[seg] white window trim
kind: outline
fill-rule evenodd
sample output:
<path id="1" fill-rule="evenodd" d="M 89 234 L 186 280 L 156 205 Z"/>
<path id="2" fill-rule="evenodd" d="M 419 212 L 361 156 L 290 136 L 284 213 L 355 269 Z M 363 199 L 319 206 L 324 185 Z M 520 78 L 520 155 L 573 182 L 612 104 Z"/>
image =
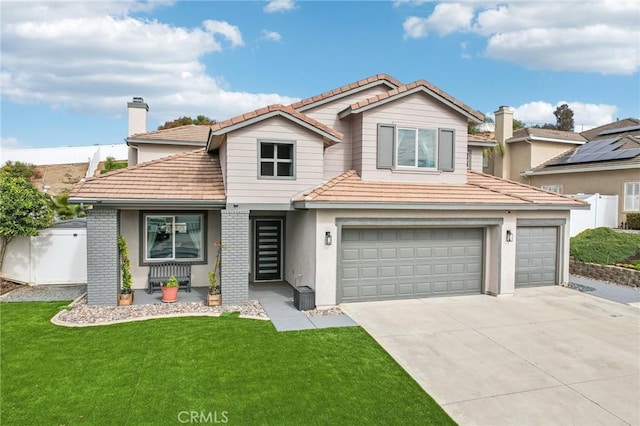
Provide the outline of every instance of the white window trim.
<path id="1" fill-rule="evenodd" d="M 406 127 L 396 126 L 396 131 L 395 138 L 396 142 L 394 148 L 394 168 L 402 170 L 431 171 L 438 171 L 438 145 L 439 129 Z M 434 131 L 434 167 L 420 167 L 417 165 L 418 157 L 419 141 L 418 134 L 419 130 L 430 130 Z M 413 130 L 415 134 L 415 148 L 414 166 L 399 165 L 398 160 L 399 134 L 399 130 Z"/>
<path id="2" fill-rule="evenodd" d="M 201 263 L 205 261 L 206 243 L 206 224 L 205 215 L 202 213 L 194 213 L 190 212 L 180 213 L 166 213 L 157 212 L 153 213 L 144 213 L 142 226 L 143 226 L 142 257 L 145 264 L 159 263 L 171 261 L 179 261 L 193 263 Z M 176 242 L 175 235 L 172 239 L 172 250 L 173 256 L 165 258 L 148 258 L 147 235 L 148 229 L 147 222 L 148 218 L 172 218 L 172 233 L 176 228 L 176 216 L 200 216 L 201 235 L 200 256 L 196 258 L 175 258 L 176 248 L 175 244 Z"/>
<path id="3" fill-rule="evenodd" d="M 542 189 L 547 191 L 556 193 L 561 194 L 563 193 L 563 189 L 562 185 L 555 184 L 551 184 L 549 185 L 542 185 L 541 188 Z M 556 188 L 557 190 L 557 191 L 555 190 Z"/>
<path id="4" fill-rule="evenodd" d="M 296 142 L 289 140 L 271 140 L 261 139 L 258 140 L 257 153 L 257 175 L 258 179 L 277 180 L 296 180 Z M 292 159 L 277 159 L 277 148 L 274 148 L 274 159 L 269 158 L 263 159 L 261 155 L 261 147 L 263 143 L 278 145 L 292 145 Z M 278 163 L 292 163 L 292 176 L 277 176 L 277 167 Z M 261 174 L 261 165 L 263 161 L 266 162 L 268 161 L 273 162 L 274 168 L 274 176 L 266 176 Z"/>
<path id="5" fill-rule="evenodd" d="M 636 212 L 640 211 L 640 182 L 624 182 L 624 212 Z M 637 205 L 637 208 L 634 209 L 632 203 L 631 198 L 634 198 Z M 630 188 L 635 187 L 634 194 L 630 194 Z"/>

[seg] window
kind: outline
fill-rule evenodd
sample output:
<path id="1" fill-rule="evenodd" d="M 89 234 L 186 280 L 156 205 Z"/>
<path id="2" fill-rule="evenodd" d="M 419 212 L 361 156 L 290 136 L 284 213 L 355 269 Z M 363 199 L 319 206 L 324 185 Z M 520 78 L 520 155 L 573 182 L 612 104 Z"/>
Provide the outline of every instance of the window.
<path id="1" fill-rule="evenodd" d="M 430 168 L 435 168 L 437 155 L 436 130 L 430 129 L 398 128 L 397 133 L 396 166 L 401 167 Z"/>
<path id="2" fill-rule="evenodd" d="M 144 261 L 165 260 L 181 260 L 204 261 L 204 215 L 200 214 L 168 215 L 163 214 L 153 215 L 144 215 L 145 228 L 144 249 Z"/>
<path id="3" fill-rule="evenodd" d="M 640 182 L 626 182 L 624 185 L 624 211 L 633 212 L 640 211 Z"/>
<path id="4" fill-rule="evenodd" d="M 560 194 L 562 193 L 562 189 L 561 185 L 545 185 L 541 186 L 541 189 L 552 192 Z"/>
<path id="5" fill-rule="evenodd" d="M 261 141 L 259 144 L 259 176 L 270 178 L 292 178 L 295 176 L 294 165 L 294 143 L 290 142 L 269 142 Z"/>
<path id="6" fill-rule="evenodd" d="M 489 152 L 485 149 L 483 149 L 483 168 L 485 168 L 489 167 Z"/>

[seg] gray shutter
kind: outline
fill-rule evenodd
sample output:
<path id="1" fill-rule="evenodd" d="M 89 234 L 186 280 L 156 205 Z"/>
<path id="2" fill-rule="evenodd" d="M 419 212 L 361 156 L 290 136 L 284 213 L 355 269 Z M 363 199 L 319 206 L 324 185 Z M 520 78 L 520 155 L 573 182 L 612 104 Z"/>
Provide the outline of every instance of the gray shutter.
<path id="1" fill-rule="evenodd" d="M 455 166 L 454 155 L 455 138 L 454 137 L 454 130 L 439 129 L 438 146 L 438 169 L 442 171 L 454 171 Z"/>
<path id="2" fill-rule="evenodd" d="M 378 124 L 377 145 L 377 168 L 382 169 L 391 169 L 393 166 L 394 152 L 394 148 L 395 126 L 387 124 Z"/>

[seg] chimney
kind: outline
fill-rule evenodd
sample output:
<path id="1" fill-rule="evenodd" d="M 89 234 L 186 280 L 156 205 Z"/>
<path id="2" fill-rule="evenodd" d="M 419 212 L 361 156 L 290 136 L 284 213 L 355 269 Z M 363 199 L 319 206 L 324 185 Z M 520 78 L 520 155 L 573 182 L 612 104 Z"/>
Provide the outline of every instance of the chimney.
<path id="1" fill-rule="evenodd" d="M 496 141 L 500 143 L 504 143 L 505 141 L 513 136 L 513 110 L 507 106 L 500 106 L 498 110 L 494 113 L 495 115 L 495 133 Z"/>
<path id="2" fill-rule="evenodd" d="M 513 136 L 513 110 L 507 106 L 500 106 L 496 112 L 495 110 L 495 134 L 496 142 L 504 147 L 504 154 L 494 156 L 494 174 L 499 177 L 506 179 L 511 179 L 511 156 L 507 145 L 505 141 Z"/>
<path id="3" fill-rule="evenodd" d="M 128 137 L 134 134 L 147 133 L 147 117 L 149 108 L 142 97 L 133 97 L 132 102 L 127 102 L 128 112 Z"/>

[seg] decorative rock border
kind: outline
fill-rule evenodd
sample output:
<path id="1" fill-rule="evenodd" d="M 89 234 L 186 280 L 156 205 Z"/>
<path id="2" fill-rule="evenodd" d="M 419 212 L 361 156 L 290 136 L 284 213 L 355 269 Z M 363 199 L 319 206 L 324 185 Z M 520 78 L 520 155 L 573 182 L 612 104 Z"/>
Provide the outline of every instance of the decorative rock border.
<path id="1" fill-rule="evenodd" d="M 570 259 L 569 266 L 569 272 L 572 274 L 583 276 L 598 280 L 611 282 L 619 285 L 623 285 L 631 287 L 640 287 L 640 271 L 609 265 L 603 265 L 581 262 Z"/>
<path id="2" fill-rule="evenodd" d="M 251 301 L 245 305 L 233 305 L 209 307 L 200 303 L 184 303 L 116 306 L 98 306 L 86 304 L 86 293 L 70 303 L 71 309 L 63 309 L 52 318 L 51 322 L 56 325 L 70 327 L 82 327 L 99 326 L 163 318 L 202 316 L 217 317 L 224 313 L 240 312 L 240 318 L 248 319 L 269 320 L 264 310 L 258 301 Z"/>

